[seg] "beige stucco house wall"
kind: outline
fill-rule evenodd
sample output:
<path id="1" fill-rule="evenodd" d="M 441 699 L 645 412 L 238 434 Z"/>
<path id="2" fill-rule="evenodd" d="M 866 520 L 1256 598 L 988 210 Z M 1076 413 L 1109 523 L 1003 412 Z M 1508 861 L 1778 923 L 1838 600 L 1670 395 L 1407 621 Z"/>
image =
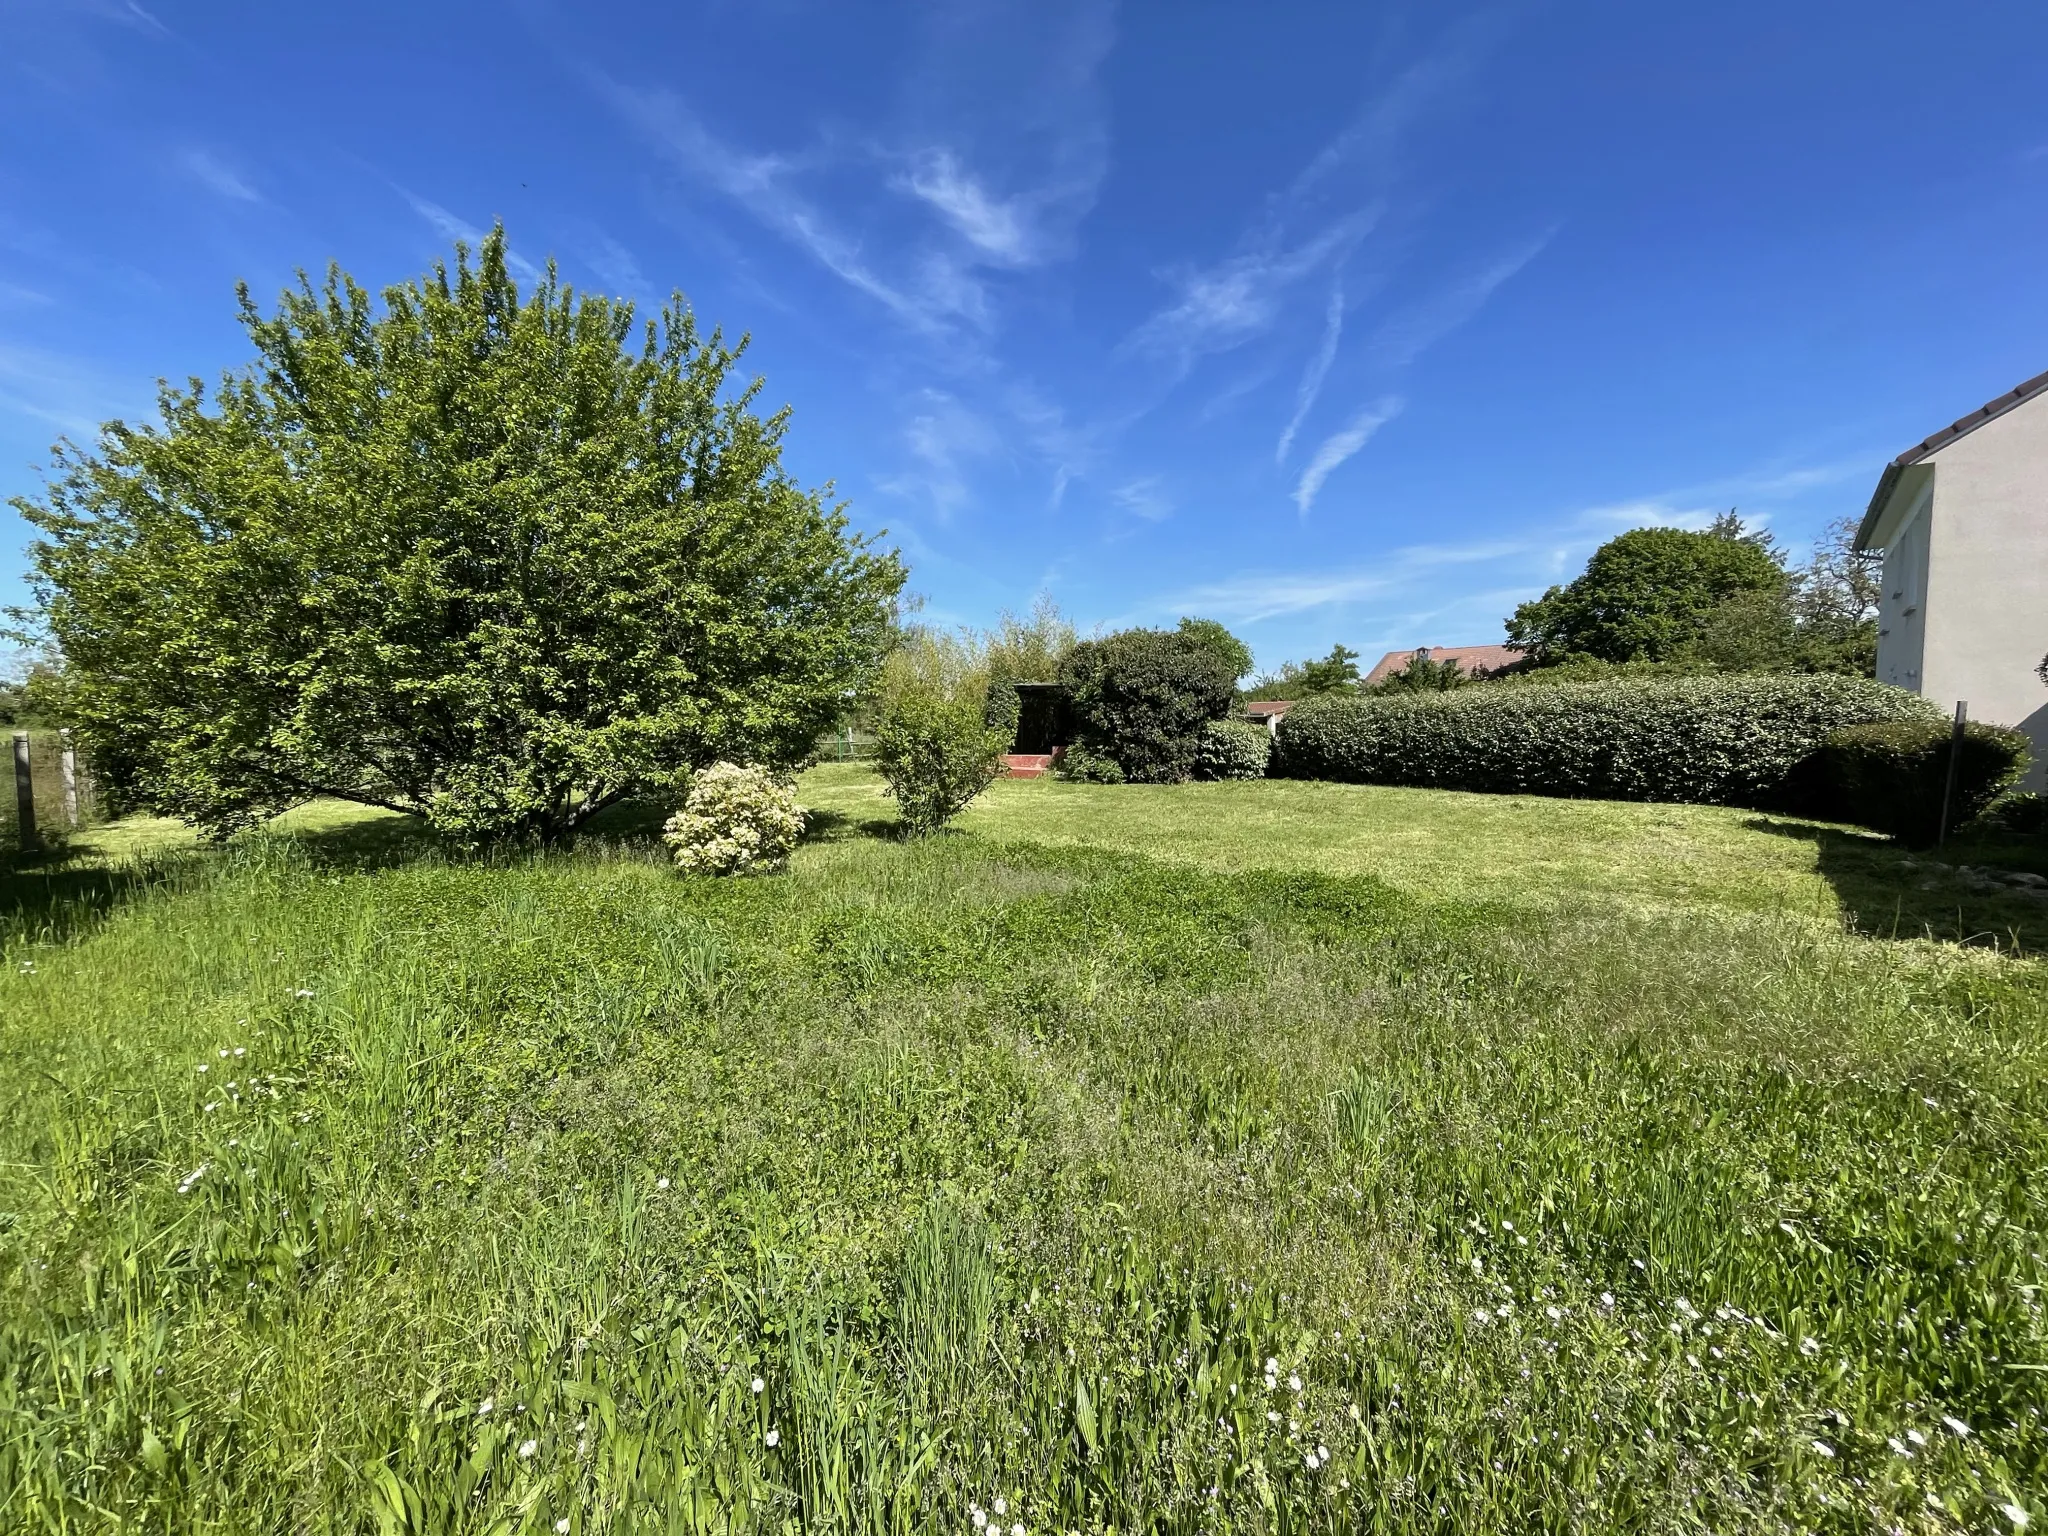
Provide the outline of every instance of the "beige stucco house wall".
<path id="1" fill-rule="evenodd" d="M 2035 743 L 2027 788 L 2048 788 L 2048 690 L 2035 671 L 2048 654 L 2048 372 L 1929 438 L 1887 466 L 1858 532 L 1857 548 L 1885 552 L 1877 658 L 1878 679 L 1909 688 L 1949 708 L 1966 700 L 1971 718 L 2020 727 Z"/>

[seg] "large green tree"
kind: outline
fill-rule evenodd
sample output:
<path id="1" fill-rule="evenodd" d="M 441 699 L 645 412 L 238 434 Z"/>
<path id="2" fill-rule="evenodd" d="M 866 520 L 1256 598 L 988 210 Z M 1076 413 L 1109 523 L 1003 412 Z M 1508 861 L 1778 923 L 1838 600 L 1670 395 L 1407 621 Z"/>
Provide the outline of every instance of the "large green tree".
<path id="1" fill-rule="evenodd" d="M 14 505 L 42 534 L 31 553 L 41 616 L 70 668 L 72 708 L 87 733 L 129 759 L 146 801 L 218 834 L 321 794 L 413 812 L 463 840 L 562 836 L 620 797 L 676 787 L 692 767 L 723 757 L 789 766 L 874 678 L 887 648 L 902 566 L 850 532 L 842 512 L 786 475 L 779 458 L 787 412 L 761 417 L 718 332 L 703 337 L 679 297 L 637 333 L 631 305 L 562 288 L 551 273 L 521 300 L 497 229 L 476 252 L 384 293 L 382 305 L 336 268 L 317 289 L 306 277 L 265 317 L 241 290 L 241 318 L 257 355 L 208 397 L 200 381 L 161 391 L 159 424 L 105 426 L 94 452 L 62 447 L 45 497 Z"/>
<path id="2" fill-rule="evenodd" d="M 1602 544 L 1578 578 L 1520 606 L 1506 624 L 1509 643 L 1529 651 L 1539 666 L 1577 655 L 1613 662 L 1667 660 L 1692 653 L 1721 604 L 1743 593 L 1782 594 L 1787 586 L 1787 573 L 1765 540 L 1744 536 L 1731 517 L 1705 533 L 1669 528 L 1635 529 Z"/>

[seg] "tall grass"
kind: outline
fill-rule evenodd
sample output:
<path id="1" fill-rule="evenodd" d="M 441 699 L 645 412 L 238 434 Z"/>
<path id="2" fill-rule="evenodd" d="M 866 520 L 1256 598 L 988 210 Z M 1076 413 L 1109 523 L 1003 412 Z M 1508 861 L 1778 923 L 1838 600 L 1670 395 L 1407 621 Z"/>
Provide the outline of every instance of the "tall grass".
<path id="1" fill-rule="evenodd" d="M 1922 944 L 1876 944 L 1762 916 L 1422 903 L 1363 878 L 1199 873 L 1130 856 L 943 840 L 913 849 L 861 839 L 802 850 L 787 877 L 689 882 L 633 851 L 337 872 L 281 839 L 179 867 L 120 907 L 12 935 L 0 971 L 0 1529 L 567 1531 L 1993 1529 L 2043 1510 L 2044 971 L 2034 963 Z"/>

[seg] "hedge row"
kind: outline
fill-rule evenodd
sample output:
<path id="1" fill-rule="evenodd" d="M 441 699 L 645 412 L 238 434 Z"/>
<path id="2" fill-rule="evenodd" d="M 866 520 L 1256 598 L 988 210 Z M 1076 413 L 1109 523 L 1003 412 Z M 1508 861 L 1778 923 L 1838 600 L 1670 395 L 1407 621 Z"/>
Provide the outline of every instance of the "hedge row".
<path id="1" fill-rule="evenodd" d="M 1909 846 L 1931 846 L 1939 835 L 1944 797 L 1949 799 L 1949 827 L 1958 829 L 1976 818 L 2022 775 L 2028 756 L 2028 739 L 2017 730 L 1970 721 L 1957 752 L 1950 723 L 1891 721 L 1846 728 L 1831 735 L 1816 753 L 1814 775 L 1827 799 L 1824 814 L 1889 834 Z"/>
<path id="2" fill-rule="evenodd" d="M 1814 790 L 1795 773 L 1829 734 L 1844 727 L 1891 720 L 1940 722 L 1941 710 L 1923 698 L 1871 680 L 1827 675 L 1729 675 L 1592 682 L 1547 688 L 1476 687 L 1429 696 L 1311 699 L 1295 706 L 1281 720 L 1270 774 L 1302 778 L 1556 796 L 1782 806 Z"/>

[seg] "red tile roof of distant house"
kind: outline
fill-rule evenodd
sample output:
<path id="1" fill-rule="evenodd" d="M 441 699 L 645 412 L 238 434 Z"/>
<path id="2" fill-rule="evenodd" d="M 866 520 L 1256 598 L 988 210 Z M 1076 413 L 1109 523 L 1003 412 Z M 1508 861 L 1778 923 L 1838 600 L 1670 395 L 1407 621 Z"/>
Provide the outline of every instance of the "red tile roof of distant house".
<path id="1" fill-rule="evenodd" d="M 1389 675 L 1403 670 L 1420 651 L 1437 661 L 1454 661 L 1468 677 L 1488 676 L 1515 666 L 1525 659 L 1526 652 L 1508 645 L 1479 645 L 1454 647 L 1424 647 L 1387 652 L 1362 681 L 1368 685 L 1382 681 Z"/>
<path id="2" fill-rule="evenodd" d="M 1247 702 L 1244 707 L 1246 714 L 1252 718 L 1262 720 L 1283 715 L 1292 707 L 1294 700 L 1257 700 Z"/>

